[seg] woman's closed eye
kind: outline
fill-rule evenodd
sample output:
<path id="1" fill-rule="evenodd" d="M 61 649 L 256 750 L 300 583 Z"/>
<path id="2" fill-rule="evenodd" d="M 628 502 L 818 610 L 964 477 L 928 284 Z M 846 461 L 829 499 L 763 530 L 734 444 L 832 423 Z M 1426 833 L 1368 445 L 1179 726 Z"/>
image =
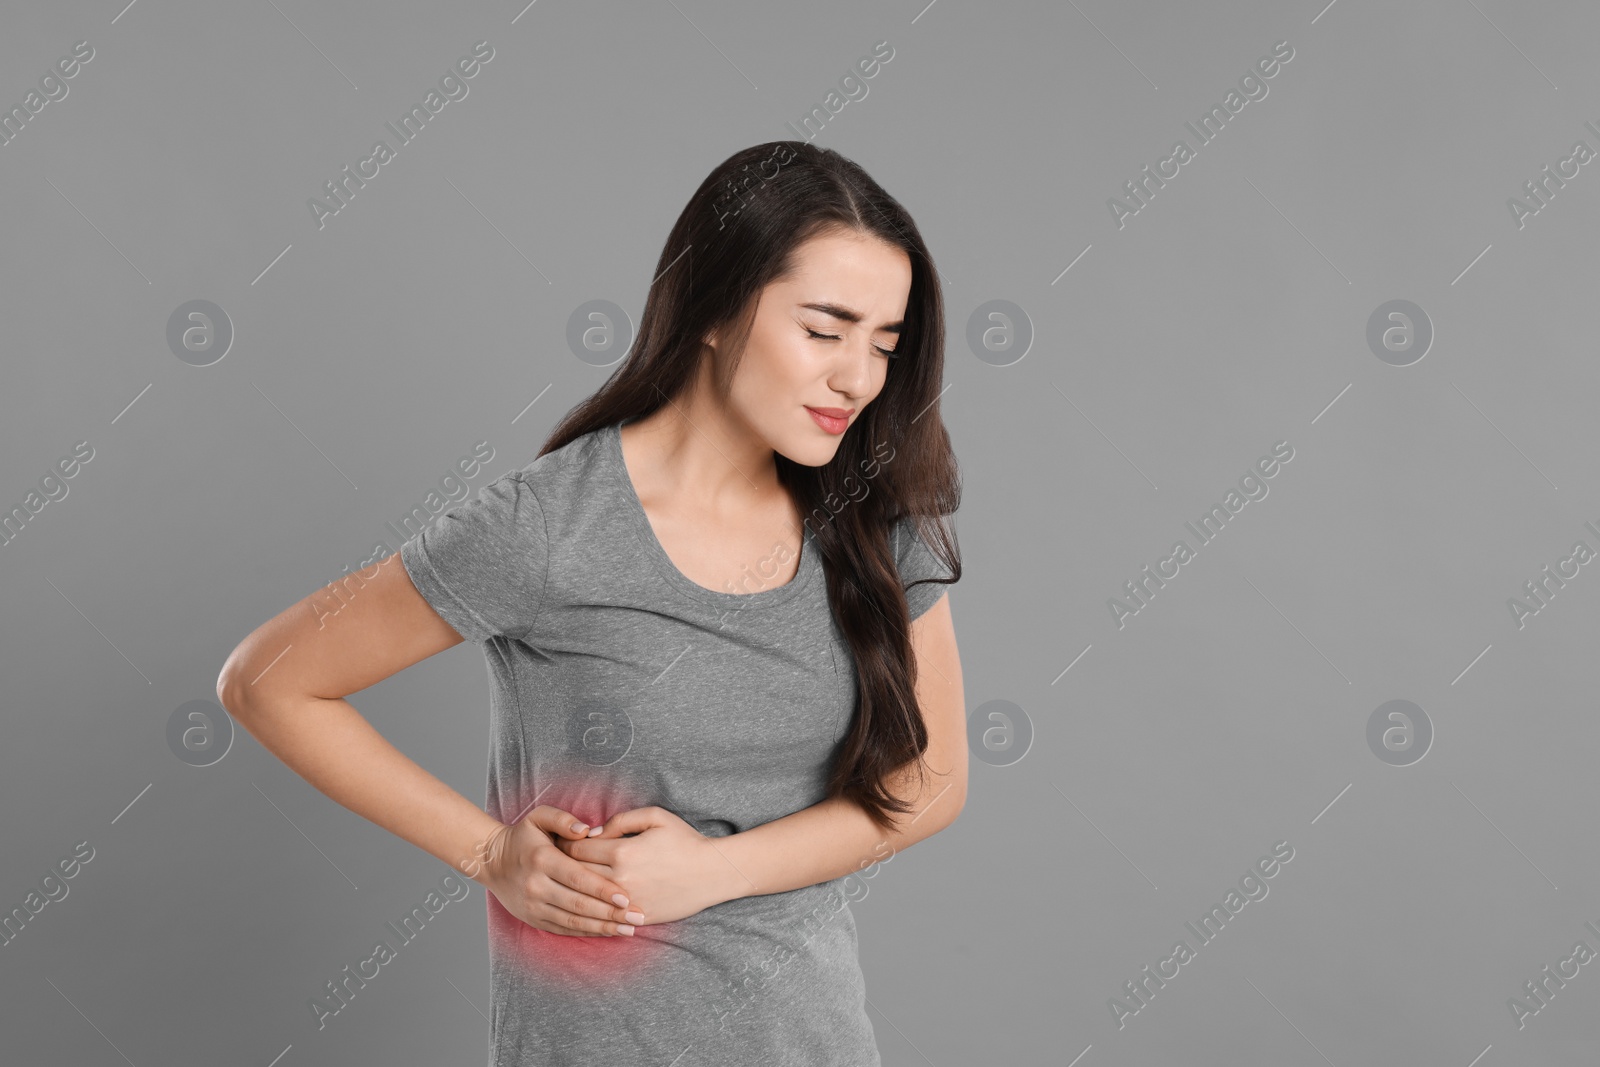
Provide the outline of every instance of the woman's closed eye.
<path id="1" fill-rule="evenodd" d="M 807 327 L 806 330 L 810 337 L 820 339 L 831 339 L 836 340 L 840 339 L 839 335 L 832 335 L 824 334 Z M 893 350 L 888 350 L 873 346 L 874 350 L 880 354 L 890 358 L 897 358 L 897 353 Z"/>

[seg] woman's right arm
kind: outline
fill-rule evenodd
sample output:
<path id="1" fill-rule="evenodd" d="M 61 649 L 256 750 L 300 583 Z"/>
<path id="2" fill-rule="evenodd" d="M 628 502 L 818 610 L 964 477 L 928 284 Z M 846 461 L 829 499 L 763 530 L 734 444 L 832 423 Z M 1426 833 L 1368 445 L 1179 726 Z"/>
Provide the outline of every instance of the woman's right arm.
<path id="1" fill-rule="evenodd" d="M 504 825 L 392 746 L 345 698 L 462 641 L 415 588 L 397 553 L 340 581 L 338 598 L 329 586 L 305 598 L 256 629 L 231 652 L 219 675 L 216 694 L 225 708 L 256 740 L 326 796 L 481 883 L 517 918 L 548 932 L 580 936 L 631 935 L 622 886 L 557 849 L 551 834 L 570 840 L 586 837 L 587 827 L 573 830 L 574 817 L 554 807 L 542 804 L 513 826 Z"/>

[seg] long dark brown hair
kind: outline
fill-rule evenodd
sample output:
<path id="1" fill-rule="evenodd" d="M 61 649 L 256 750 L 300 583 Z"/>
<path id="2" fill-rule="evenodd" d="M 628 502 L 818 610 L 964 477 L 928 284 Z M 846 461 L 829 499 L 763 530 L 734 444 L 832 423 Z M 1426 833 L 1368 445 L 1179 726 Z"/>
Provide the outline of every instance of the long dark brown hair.
<path id="1" fill-rule="evenodd" d="M 812 468 L 775 454 L 776 473 L 814 532 L 826 573 L 830 609 L 854 657 L 859 691 L 851 728 L 839 747 L 827 787 L 829 797 L 850 796 L 882 827 L 911 807 L 890 790 L 890 781 L 916 763 L 919 777 L 929 738 L 915 699 L 916 667 L 909 639 L 908 609 L 889 540 L 891 526 L 906 517 L 952 577 L 925 579 L 949 584 L 961 578 L 960 552 L 946 518 L 959 507 L 960 473 L 939 411 L 944 341 L 942 294 L 930 254 L 908 212 L 857 164 L 832 150 L 789 139 L 756 145 L 731 155 L 705 178 L 677 219 L 661 252 L 630 352 L 605 383 L 561 419 L 538 454 L 554 451 L 588 432 L 651 415 L 690 386 L 711 330 L 733 355 L 721 385 L 725 388 L 744 351 L 762 288 L 793 270 L 797 246 L 828 230 L 841 229 L 875 237 L 906 251 L 912 274 L 906 313 L 882 391 L 859 415 L 828 464 Z"/>

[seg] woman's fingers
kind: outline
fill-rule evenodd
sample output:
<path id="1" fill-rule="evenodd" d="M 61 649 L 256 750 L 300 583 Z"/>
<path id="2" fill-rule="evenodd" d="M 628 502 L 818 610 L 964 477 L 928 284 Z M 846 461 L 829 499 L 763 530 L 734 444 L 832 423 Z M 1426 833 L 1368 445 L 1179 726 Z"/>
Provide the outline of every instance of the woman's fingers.
<path id="1" fill-rule="evenodd" d="M 557 843 L 584 838 L 587 828 L 569 812 L 544 804 L 519 821 L 496 833 L 484 847 L 486 858 L 480 879 L 507 911 L 526 924 L 548 932 L 571 936 L 629 936 L 635 924 L 627 921 L 626 898 L 621 886 L 563 853 Z"/>
<path id="2" fill-rule="evenodd" d="M 540 920 L 536 925 L 556 933 L 592 936 L 632 936 L 634 924 L 625 921 L 624 909 L 603 904 L 593 896 L 569 887 L 546 871 L 535 875 L 527 890 L 527 903 L 531 916 Z"/>
<path id="3" fill-rule="evenodd" d="M 549 805 L 539 805 L 509 833 L 504 850 L 510 853 L 507 874 L 520 869 L 521 875 L 512 879 L 520 906 L 514 909 L 518 918 L 540 929 L 569 936 L 629 936 L 644 917 L 636 911 L 630 916 L 626 893 L 620 884 L 566 854 L 563 848 L 586 837 L 589 828 L 568 811 Z"/>
<path id="4" fill-rule="evenodd" d="M 581 861 L 604 865 L 611 865 L 610 861 L 615 854 L 616 847 L 621 843 L 619 840 L 591 838 L 575 840 L 562 840 L 554 843 L 567 856 Z"/>
<path id="5" fill-rule="evenodd" d="M 560 848 L 554 847 L 536 857 L 536 867 L 557 890 L 547 894 L 548 899 L 559 901 L 564 910 L 594 919 L 609 919 L 615 924 L 628 923 L 629 901 L 621 885 L 581 862 L 565 854 Z"/>
<path id="6" fill-rule="evenodd" d="M 588 826 L 568 812 L 549 805 L 539 805 L 526 817 L 526 821 L 549 833 L 555 833 L 569 840 L 582 838 L 588 833 Z"/>
<path id="7" fill-rule="evenodd" d="M 606 921 L 613 927 L 628 926 L 630 930 L 616 932 L 631 933 L 631 927 L 643 924 L 643 914 L 630 907 L 605 908 L 602 904 L 597 908 L 593 897 L 562 886 L 552 899 L 568 912 L 587 918 Z"/>
<path id="8" fill-rule="evenodd" d="M 602 836 L 606 838 L 620 837 L 629 834 L 640 833 L 654 826 L 661 825 L 668 813 L 658 806 L 649 806 L 628 810 L 614 815 L 601 827 L 602 833 L 596 835 L 587 830 L 583 836 Z"/>
<path id="9" fill-rule="evenodd" d="M 554 870 L 563 872 L 556 880 L 580 892 L 587 893 L 603 904 L 626 907 L 626 892 L 618 883 L 579 866 L 557 864 Z M 563 840 L 551 842 L 559 853 L 571 860 L 571 855 L 566 851 L 576 842 L 586 838 L 589 828 L 569 813 L 548 805 L 540 805 L 526 819 L 542 830 L 563 835 Z"/>
<path id="10" fill-rule="evenodd" d="M 544 916 L 553 923 L 562 928 L 555 932 L 567 934 L 578 933 L 594 936 L 632 936 L 634 925 L 592 916 L 569 909 L 566 905 L 582 907 L 581 901 L 591 899 L 558 887 L 551 897 L 541 902 Z"/>

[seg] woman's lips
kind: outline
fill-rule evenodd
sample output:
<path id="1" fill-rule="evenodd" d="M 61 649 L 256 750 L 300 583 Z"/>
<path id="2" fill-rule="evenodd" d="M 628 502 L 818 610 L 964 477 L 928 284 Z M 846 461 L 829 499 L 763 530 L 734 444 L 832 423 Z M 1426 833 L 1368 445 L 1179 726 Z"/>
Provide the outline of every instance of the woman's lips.
<path id="1" fill-rule="evenodd" d="M 808 412 L 816 423 L 824 430 L 835 435 L 839 435 L 845 432 L 849 424 L 848 414 L 841 417 L 825 413 L 809 406 L 805 406 Z"/>

